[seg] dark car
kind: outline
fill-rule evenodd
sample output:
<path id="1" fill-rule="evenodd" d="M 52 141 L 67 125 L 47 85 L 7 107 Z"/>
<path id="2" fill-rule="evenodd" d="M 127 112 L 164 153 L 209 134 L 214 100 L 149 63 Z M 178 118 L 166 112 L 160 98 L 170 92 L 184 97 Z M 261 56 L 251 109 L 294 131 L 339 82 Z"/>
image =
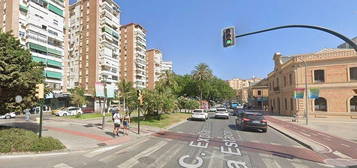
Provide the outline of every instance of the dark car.
<path id="1" fill-rule="evenodd" d="M 246 111 L 241 113 L 237 116 L 236 123 L 237 127 L 241 130 L 250 129 L 262 130 L 262 132 L 266 132 L 267 130 L 267 120 L 265 120 L 264 116 L 262 113 L 256 112 L 252 112 Z"/>
<path id="2" fill-rule="evenodd" d="M 242 109 L 235 109 L 233 113 L 231 114 L 234 116 L 239 116 L 239 114 L 244 112 L 244 110 Z"/>

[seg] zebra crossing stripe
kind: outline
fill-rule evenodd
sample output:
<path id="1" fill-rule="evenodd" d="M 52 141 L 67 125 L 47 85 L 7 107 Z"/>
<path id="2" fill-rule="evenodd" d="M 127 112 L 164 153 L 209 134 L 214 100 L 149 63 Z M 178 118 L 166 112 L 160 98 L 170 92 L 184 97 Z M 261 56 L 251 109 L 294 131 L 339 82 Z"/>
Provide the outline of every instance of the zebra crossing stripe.
<path id="1" fill-rule="evenodd" d="M 168 143 L 167 141 L 160 141 L 159 143 L 151 147 L 136 155 L 130 159 L 117 166 L 119 168 L 130 168 L 137 164 L 138 162 L 139 164 L 138 159 L 142 157 L 146 157 L 152 154 L 157 151 Z"/>
<path id="2" fill-rule="evenodd" d="M 61 164 L 58 164 L 52 167 L 55 168 L 74 168 L 64 163 L 59 163 Z"/>

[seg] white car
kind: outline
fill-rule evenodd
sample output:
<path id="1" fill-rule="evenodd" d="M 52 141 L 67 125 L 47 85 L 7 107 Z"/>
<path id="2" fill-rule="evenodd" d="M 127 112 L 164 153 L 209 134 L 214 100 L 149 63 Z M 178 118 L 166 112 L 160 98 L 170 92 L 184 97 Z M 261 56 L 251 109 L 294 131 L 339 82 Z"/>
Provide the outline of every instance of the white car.
<path id="1" fill-rule="evenodd" d="M 6 119 L 15 118 L 16 116 L 15 112 L 10 112 L 12 113 L 7 113 L 3 115 L 0 115 L 0 119 Z"/>
<path id="2" fill-rule="evenodd" d="M 204 111 L 206 110 L 202 109 L 195 109 L 193 112 L 192 116 L 191 117 L 192 120 L 204 120 L 204 121 L 208 119 L 208 113 Z"/>
<path id="3" fill-rule="evenodd" d="M 56 113 L 56 116 L 63 116 L 72 115 L 83 114 L 82 110 L 80 109 L 82 108 L 76 107 L 70 107 L 63 109 Z"/>
<path id="4" fill-rule="evenodd" d="M 229 119 L 229 114 L 226 108 L 217 108 L 217 110 L 215 114 L 215 118 L 222 118 Z"/>
<path id="5" fill-rule="evenodd" d="M 218 109 L 213 107 L 208 110 L 211 112 L 216 112 L 217 110 Z"/>

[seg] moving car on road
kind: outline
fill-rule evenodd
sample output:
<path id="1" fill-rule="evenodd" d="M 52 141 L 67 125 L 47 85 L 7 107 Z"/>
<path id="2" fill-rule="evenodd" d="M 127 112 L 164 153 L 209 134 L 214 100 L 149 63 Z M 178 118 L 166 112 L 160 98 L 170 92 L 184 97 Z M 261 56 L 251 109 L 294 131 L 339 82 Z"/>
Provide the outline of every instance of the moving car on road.
<path id="1" fill-rule="evenodd" d="M 3 115 L 0 115 L 0 119 L 6 119 L 15 118 L 16 116 L 15 112 L 10 112 L 12 113 L 7 113 Z"/>
<path id="2" fill-rule="evenodd" d="M 215 118 L 220 118 L 229 119 L 229 114 L 226 108 L 217 108 L 217 110 L 215 114 Z"/>
<path id="3" fill-rule="evenodd" d="M 241 130 L 250 129 L 255 129 L 262 130 L 262 132 L 266 132 L 267 130 L 267 119 L 266 121 L 262 113 L 256 112 L 246 111 L 241 113 L 237 116 L 236 123 L 237 127 Z"/>
<path id="4" fill-rule="evenodd" d="M 80 109 L 82 108 L 76 107 L 70 107 L 63 109 L 56 113 L 56 116 L 63 116 L 72 115 L 83 114 L 82 110 Z"/>
<path id="5" fill-rule="evenodd" d="M 193 112 L 192 117 L 191 115 L 191 120 L 202 120 L 206 121 L 208 118 L 208 113 L 204 111 L 206 110 L 202 109 L 195 109 Z"/>

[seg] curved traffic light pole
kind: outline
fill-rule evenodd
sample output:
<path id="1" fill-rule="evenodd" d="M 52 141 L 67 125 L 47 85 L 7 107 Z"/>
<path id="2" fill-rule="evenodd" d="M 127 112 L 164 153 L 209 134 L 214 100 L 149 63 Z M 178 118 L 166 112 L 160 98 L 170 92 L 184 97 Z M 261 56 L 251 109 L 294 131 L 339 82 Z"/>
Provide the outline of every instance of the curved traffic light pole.
<path id="1" fill-rule="evenodd" d="M 287 25 L 283 26 L 275 27 L 271 28 L 262 30 L 244 34 L 239 35 L 235 36 L 237 38 L 255 34 L 271 31 L 280 29 L 291 28 L 305 28 L 318 30 L 326 32 L 335 36 L 341 39 L 347 43 L 357 52 L 357 45 L 351 40 L 345 36 L 341 34 L 334 31 L 330 30 L 326 28 L 316 26 L 306 25 Z M 305 69 L 305 109 L 306 125 L 308 125 L 308 114 L 307 110 L 308 106 L 308 96 L 307 75 L 306 77 L 307 70 L 307 66 L 306 62 L 299 57 L 296 57 L 304 63 Z"/>
<path id="2" fill-rule="evenodd" d="M 292 28 L 306 28 L 318 30 L 326 32 L 335 36 L 341 39 L 347 43 L 357 52 L 357 45 L 351 40 L 345 36 L 337 32 L 330 30 L 329 29 L 317 26 L 305 25 L 284 25 L 286 26 L 282 26 L 271 28 L 258 31 L 244 34 L 238 35 L 235 37 L 237 38 L 246 36 L 256 34 L 279 29 Z"/>

